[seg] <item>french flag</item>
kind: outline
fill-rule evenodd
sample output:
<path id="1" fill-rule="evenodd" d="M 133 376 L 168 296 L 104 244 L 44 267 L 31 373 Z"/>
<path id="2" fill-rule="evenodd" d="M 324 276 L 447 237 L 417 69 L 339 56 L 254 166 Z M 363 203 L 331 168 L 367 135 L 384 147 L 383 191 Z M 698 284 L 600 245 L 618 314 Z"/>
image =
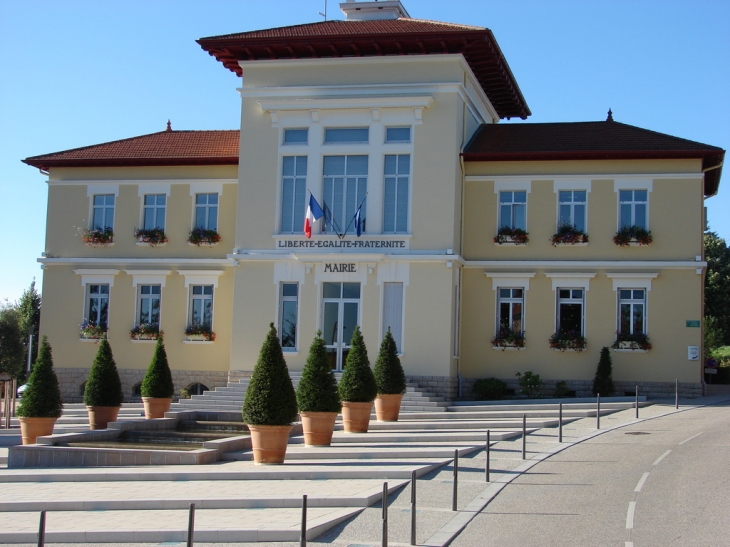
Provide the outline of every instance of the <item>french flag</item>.
<path id="1" fill-rule="evenodd" d="M 304 222 L 304 232 L 307 238 L 311 238 L 312 232 L 312 228 L 315 222 L 324 216 L 324 213 L 320 206 L 312 194 L 311 193 Z"/>

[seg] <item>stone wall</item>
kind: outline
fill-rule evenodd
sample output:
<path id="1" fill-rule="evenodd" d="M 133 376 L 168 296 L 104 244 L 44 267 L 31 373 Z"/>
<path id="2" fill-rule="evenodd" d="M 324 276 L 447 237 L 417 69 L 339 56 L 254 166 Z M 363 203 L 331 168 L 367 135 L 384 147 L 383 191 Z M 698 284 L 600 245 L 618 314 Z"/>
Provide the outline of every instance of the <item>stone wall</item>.
<path id="1" fill-rule="evenodd" d="M 236 383 L 243 379 L 250 379 L 253 371 L 244 371 L 232 370 L 227 372 L 228 382 Z"/>
<path id="2" fill-rule="evenodd" d="M 433 376 L 407 376 L 406 379 L 408 384 L 414 385 L 420 388 L 421 390 L 426 391 L 436 396 L 444 397 L 445 399 L 450 401 L 456 399 L 458 394 L 458 381 L 456 377 Z"/>
<path id="3" fill-rule="evenodd" d="M 172 377 L 175 388 L 175 398 L 181 389 L 195 383 L 202 383 L 212 391 L 217 387 L 226 385 L 228 380 L 228 371 L 200 371 L 172 370 Z M 78 403 L 83 401 L 82 384 L 88 379 L 89 368 L 58 368 L 54 370 L 58 376 L 62 397 L 64 403 Z M 135 385 L 143 380 L 146 370 L 134 369 L 118 369 L 124 395 L 124 402 L 140 401 L 139 397 L 133 397 L 133 389 Z"/>

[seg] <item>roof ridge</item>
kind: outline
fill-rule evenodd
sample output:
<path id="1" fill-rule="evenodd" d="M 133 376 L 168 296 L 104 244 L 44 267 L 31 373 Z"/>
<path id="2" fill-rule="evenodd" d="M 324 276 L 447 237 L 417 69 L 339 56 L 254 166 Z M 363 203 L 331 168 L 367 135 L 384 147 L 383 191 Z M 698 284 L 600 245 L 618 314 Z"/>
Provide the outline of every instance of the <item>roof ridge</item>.
<path id="1" fill-rule="evenodd" d="M 426 19 L 414 18 L 398 18 L 398 20 L 407 21 L 411 21 L 425 23 L 442 25 L 454 27 L 463 29 L 478 30 L 489 30 L 485 27 L 466 25 L 442 21 L 438 21 Z"/>

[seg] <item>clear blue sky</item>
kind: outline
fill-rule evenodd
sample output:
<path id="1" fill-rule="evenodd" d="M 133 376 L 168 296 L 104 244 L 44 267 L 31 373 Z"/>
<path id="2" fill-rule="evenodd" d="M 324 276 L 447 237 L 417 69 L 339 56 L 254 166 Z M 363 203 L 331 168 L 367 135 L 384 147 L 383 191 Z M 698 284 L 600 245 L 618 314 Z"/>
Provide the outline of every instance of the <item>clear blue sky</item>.
<path id="1" fill-rule="evenodd" d="M 175 129 L 235 129 L 239 119 L 238 79 L 194 43 L 200 37 L 318 21 L 325 0 L 65 0 L 0 0 L 0 234 L 0 300 L 16 301 L 35 275 L 40 286 L 42 273 L 36 260 L 44 250 L 47 191 L 44 175 L 19 161 L 26 157 L 161 131 L 169 117 Z M 402 0 L 411 17 L 483 26 L 492 29 L 533 113 L 532 122 L 604 120 L 609 106 L 618 121 L 730 149 L 730 2 L 726 0 L 523 0 Z M 730 241 L 730 167 L 725 167 L 719 195 L 708 201 L 711 228 Z M 329 0 L 328 18 L 343 18 L 336 1 Z"/>

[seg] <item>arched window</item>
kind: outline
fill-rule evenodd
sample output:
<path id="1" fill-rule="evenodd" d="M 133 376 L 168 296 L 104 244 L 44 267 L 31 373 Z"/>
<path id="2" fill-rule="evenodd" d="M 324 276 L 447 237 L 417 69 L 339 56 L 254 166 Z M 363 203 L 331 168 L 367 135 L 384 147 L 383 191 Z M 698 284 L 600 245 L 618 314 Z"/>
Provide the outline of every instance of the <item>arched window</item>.
<path id="1" fill-rule="evenodd" d="M 133 386 L 132 391 L 132 397 L 141 397 L 141 390 L 142 382 L 138 382 Z"/>
<path id="2" fill-rule="evenodd" d="M 208 391 L 210 389 L 206 385 L 199 383 L 194 383 L 187 386 L 187 390 L 190 395 L 201 395 L 204 391 Z"/>
<path id="3" fill-rule="evenodd" d="M 85 381 L 79 385 L 79 394 L 82 398 L 85 394 L 85 390 L 87 382 Z"/>

